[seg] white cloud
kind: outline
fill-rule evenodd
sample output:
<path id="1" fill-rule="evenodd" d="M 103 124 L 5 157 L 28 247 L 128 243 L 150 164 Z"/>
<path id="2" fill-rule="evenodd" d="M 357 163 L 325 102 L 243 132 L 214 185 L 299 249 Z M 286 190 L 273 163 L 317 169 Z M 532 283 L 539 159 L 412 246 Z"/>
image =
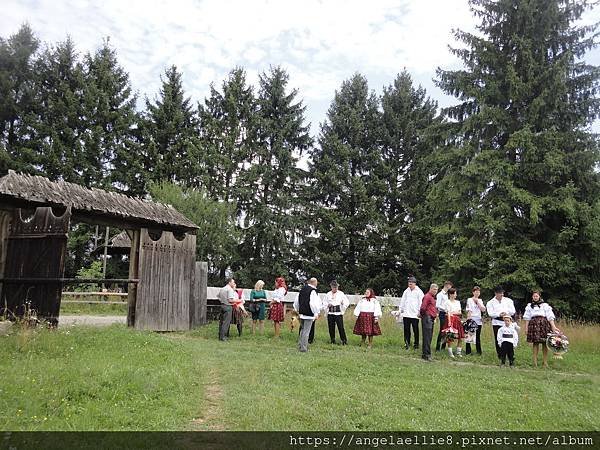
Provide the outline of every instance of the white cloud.
<path id="1" fill-rule="evenodd" d="M 134 89 L 153 98 L 158 90 L 163 69 L 175 63 L 182 72 L 185 88 L 195 101 L 202 101 L 212 81 L 218 86 L 235 65 L 246 67 L 249 82 L 256 83 L 259 73 L 268 70 L 270 65 L 282 65 L 290 72 L 290 85 L 297 88 L 308 107 L 308 119 L 315 125 L 323 120 L 326 108 L 342 81 L 358 71 L 366 75 L 374 89 L 379 91 L 382 85 L 391 83 L 398 72 L 405 68 L 423 83 L 433 97 L 448 101 L 430 82 L 437 67 L 455 67 L 459 63 L 446 47 L 453 42 L 451 31 L 454 27 L 472 32 L 475 23 L 466 0 L 382 0 L 367 2 L 363 0 L 245 0 L 149 0 L 115 0 L 97 1 L 75 0 L 5 0 L 0 18 L 0 36 L 7 36 L 15 32 L 22 22 L 28 21 L 41 40 L 55 43 L 70 34 L 81 52 L 94 51 L 106 36 L 117 50 L 120 62 L 130 74 Z M 600 12 L 599 8 L 586 15 L 584 21 L 599 20 Z M 591 57 L 598 63 L 600 56 L 596 51 Z"/>

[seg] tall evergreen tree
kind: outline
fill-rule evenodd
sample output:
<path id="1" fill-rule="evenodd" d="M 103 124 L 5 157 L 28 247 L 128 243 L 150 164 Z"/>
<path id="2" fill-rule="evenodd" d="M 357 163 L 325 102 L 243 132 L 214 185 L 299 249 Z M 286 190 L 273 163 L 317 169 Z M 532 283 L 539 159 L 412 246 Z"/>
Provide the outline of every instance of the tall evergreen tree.
<path id="1" fill-rule="evenodd" d="M 62 179 L 87 186 L 101 185 L 103 177 L 100 167 L 102 166 L 101 155 L 86 153 L 84 142 L 87 125 L 84 121 L 84 107 L 85 77 L 83 68 L 71 37 L 55 46 L 46 48 L 37 61 L 35 68 L 38 84 L 36 101 L 38 105 L 26 119 L 30 124 L 32 140 L 30 144 L 37 157 L 36 165 L 42 174 L 52 179 Z"/>
<path id="2" fill-rule="evenodd" d="M 412 79 L 408 72 L 404 71 L 397 76 L 392 85 L 384 88 L 381 101 L 382 111 L 382 163 L 379 169 L 379 176 L 382 180 L 383 191 L 378 195 L 378 209 L 383 215 L 378 235 L 373 237 L 381 249 L 372 257 L 380 260 L 381 272 L 373 283 L 388 289 L 403 289 L 405 284 L 405 275 L 412 274 L 421 277 L 429 275 L 431 260 L 429 256 L 428 240 L 429 236 L 427 222 L 423 209 L 423 205 L 429 188 L 429 168 L 428 159 L 434 147 L 440 120 L 436 115 L 437 103 L 426 96 L 426 91 L 422 87 L 414 88 Z"/>
<path id="3" fill-rule="evenodd" d="M 127 72 L 118 64 L 116 52 L 109 46 L 108 40 L 93 54 L 87 54 L 84 60 L 86 81 L 84 96 L 84 120 L 87 128 L 83 139 L 86 153 L 93 156 L 92 160 L 101 165 L 94 168 L 103 175 L 103 188 L 111 188 L 113 183 L 121 190 L 127 193 L 140 195 L 144 193 L 144 177 L 141 154 L 135 135 L 138 119 L 136 109 L 136 97 L 132 92 Z"/>
<path id="4" fill-rule="evenodd" d="M 35 91 L 36 87 L 34 67 L 36 54 L 40 43 L 28 24 L 23 24 L 17 33 L 7 39 L 0 38 L 0 175 L 6 174 L 9 168 L 22 172 L 35 172 L 33 165 L 35 158 L 28 145 L 28 139 L 29 133 L 24 118 L 32 109 L 35 103 Z"/>
<path id="5" fill-rule="evenodd" d="M 480 22 L 478 35 L 457 31 L 456 36 L 466 47 L 452 51 L 464 61 L 465 69 L 455 71 L 438 70 L 438 84 L 446 92 L 459 98 L 461 103 L 445 110 L 453 122 L 454 144 L 437 154 L 439 180 L 430 195 L 429 204 L 436 223 L 434 238 L 441 255 L 439 274 L 451 277 L 465 287 L 477 282 L 487 289 L 500 282 L 516 297 L 524 298 L 531 289 L 541 287 L 561 311 L 600 317 L 600 305 L 597 301 L 600 267 L 597 239 L 598 207 L 600 180 L 594 168 L 599 159 L 597 140 L 588 127 L 600 108 L 597 92 L 600 70 L 581 61 L 582 57 L 594 44 L 593 34 L 597 27 L 575 25 L 590 2 L 565 0 L 470 0 L 471 9 Z"/>
<path id="6" fill-rule="evenodd" d="M 204 105 L 199 105 L 201 150 L 199 154 L 202 177 L 201 184 L 207 191 L 210 197 L 227 202 L 235 201 L 238 216 L 242 215 L 243 205 L 241 199 L 246 198 L 249 187 L 244 185 L 242 174 L 252 161 L 253 149 L 255 144 L 258 121 L 256 101 L 252 87 L 247 85 L 245 71 L 238 67 L 231 71 L 227 79 L 223 81 L 221 92 L 211 85 L 210 96 L 205 100 Z"/>
<path id="7" fill-rule="evenodd" d="M 190 99 L 185 96 L 182 83 L 181 75 L 175 66 L 171 66 L 165 72 L 158 98 L 153 103 L 146 98 L 146 108 L 141 125 L 142 142 L 146 153 L 144 170 L 148 173 L 149 180 L 154 182 L 167 181 L 183 184 L 189 184 L 198 169 L 195 163 L 196 159 L 197 131 L 197 118 Z"/>
<path id="8" fill-rule="evenodd" d="M 381 181 L 377 177 L 377 168 L 381 163 L 379 102 L 377 96 L 369 90 L 366 78 L 359 73 L 343 83 L 328 111 L 327 120 L 322 124 L 319 139 L 319 147 L 311 150 L 312 161 L 310 168 L 312 180 L 310 202 L 312 209 L 311 219 L 313 224 L 312 235 L 305 237 L 306 267 L 309 274 L 313 274 L 324 280 L 339 279 L 349 291 L 363 288 L 379 271 L 372 258 L 375 251 L 372 244 L 379 223 L 375 196 L 382 191 Z"/>
<path id="9" fill-rule="evenodd" d="M 309 148 L 312 142 L 304 116 L 305 108 L 297 98 L 298 90 L 288 88 L 289 75 L 281 67 L 275 67 L 260 76 L 258 98 L 258 129 L 257 140 L 251 155 L 251 163 L 241 175 L 242 185 L 247 187 L 246 192 L 238 192 L 245 211 L 242 222 L 243 234 L 243 242 L 241 246 L 241 256 L 244 270 L 237 272 L 237 277 L 249 284 L 256 279 L 274 279 L 277 275 L 288 274 L 298 260 L 297 250 L 298 227 L 302 206 L 298 194 L 298 186 L 301 181 L 301 172 L 297 167 L 298 157 Z"/>

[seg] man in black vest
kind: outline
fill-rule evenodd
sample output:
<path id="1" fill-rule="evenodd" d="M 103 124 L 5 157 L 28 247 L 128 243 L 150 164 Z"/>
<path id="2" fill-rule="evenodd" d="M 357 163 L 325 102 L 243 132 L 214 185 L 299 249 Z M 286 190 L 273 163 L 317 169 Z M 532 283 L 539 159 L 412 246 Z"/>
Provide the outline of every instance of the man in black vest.
<path id="1" fill-rule="evenodd" d="M 301 290 L 293 306 L 295 311 L 299 313 L 301 323 L 300 334 L 298 343 L 298 347 L 301 352 L 306 352 L 308 349 L 308 343 L 310 331 L 314 321 L 317 318 L 321 308 L 321 301 L 316 291 L 318 282 L 316 278 L 311 278 Z"/>

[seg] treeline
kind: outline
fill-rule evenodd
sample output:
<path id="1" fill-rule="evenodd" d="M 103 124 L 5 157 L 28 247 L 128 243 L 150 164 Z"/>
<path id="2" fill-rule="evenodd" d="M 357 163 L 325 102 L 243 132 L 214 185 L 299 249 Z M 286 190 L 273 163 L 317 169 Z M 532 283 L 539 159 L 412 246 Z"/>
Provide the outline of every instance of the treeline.
<path id="1" fill-rule="evenodd" d="M 211 283 L 221 282 L 231 270 L 244 287 L 283 274 L 296 283 L 308 275 L 327 281 L 336 277 L 348 293 L 372 286 L 380 293 L 402 291 L 408 274 L 415 274 L 421 281 L 451 279 L 466 296 L 474 283 L 488 290 L 501 283 L 515 299 L 526 298 L 531 290 L 539 287 L 562 314 L 600 320 L 600 188 L 598 139 L 589 127 L 600 111 L 598 96 L 600 68 L 584 63 L 583 55 L 594 46 L 595 26 L 579 26 L 578 21 L 590 2 L 558 0 L 470 0 L 479 25 L 478 35 L 455 31 L 463 47 L 451 51 L 463 61 L 463 70 L 437 70 L 437 86 L 457 99 L 457 105 L 440 110 L 436 102 L 403 71 L 379 94 L 371 90 L 365 77 L 357 73 L 339 86 L 316 138 L 311 137 L 300 92 L 290 88 L 288 73 L 277 66 L 260 75 L 257 86 L 249 85 L 243 68 L 234 68 L 220 85 L 212 85 L 208 97 L 196 105 L 185 93 L 177 67 L 166 68 L 159 93 L 137 110 L 138 99 L 108 40 L 93 54 L 79 55 L 72 40 L 43 47 L 27 24 L 14 35 L 0 41 L 0 171 L 12 169 L 140 196 L 149 196 L 173 204 L 199 224 L 198 257 L 209 262 Z"/>

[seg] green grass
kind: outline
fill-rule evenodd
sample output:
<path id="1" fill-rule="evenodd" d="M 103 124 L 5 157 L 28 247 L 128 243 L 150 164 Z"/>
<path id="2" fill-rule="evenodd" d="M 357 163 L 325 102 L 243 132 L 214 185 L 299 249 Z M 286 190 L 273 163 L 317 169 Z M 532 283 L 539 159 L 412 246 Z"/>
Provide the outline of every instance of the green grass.
<path id="1" fill-rule="evenodd" d="M 531 349 L 525 345 L 517 348 L 517 369 L 497 368 L 489 325 L 484 330 L 484 355 L 450 361 L 445 354 L 435 354 L 435 363 L 421 362 L 418 351 L 401 349 L 402 331 L 387 318 L 382 325 L 384 335 L 375 338 L 373 350 L 358 347 L 359 337 L 351 335 L 349 347 L 329 345 L 325 320 L 319 320 L 315 343 L 305 355 L 295 349 L 296 334 L 284 328 L 281 340 L 272 339 L 272 325 L 268 322 L 266 336 L 251 336 L 247 326 L 241 339 L 233 336 L 228 343 L 216 341 L 216 323 L 188 333 L 160 334 L 134 331 L 121 326 L 102 328 L 77 327 L 55 331 L 38 330 L 30 336 L 15 335 L 0 338 L 4 351 L 0 366 L 0 405 L 0 430 L 198 430 L 215 429 L 238 430 L 526 430 L 600 430 L 600 417 L 597 406 L 600 402 L 600 335 L 598 326 L 562 326 L 571 338 L 571 350 L 562 361 L 552 360 L 550 370 L 530 368 Z M 346 328 L 350 333 L 354 321 L 347 317 Z"/>
<path id="2" fill-rule="evenodd" d="M 104 316 L 111 315 L 127 315 L 127 302 L 116 304 L 102 304 L 76 303 L 65 301 L 61 302 L 60 314 L 67 315 L 99 315 Z"/>

